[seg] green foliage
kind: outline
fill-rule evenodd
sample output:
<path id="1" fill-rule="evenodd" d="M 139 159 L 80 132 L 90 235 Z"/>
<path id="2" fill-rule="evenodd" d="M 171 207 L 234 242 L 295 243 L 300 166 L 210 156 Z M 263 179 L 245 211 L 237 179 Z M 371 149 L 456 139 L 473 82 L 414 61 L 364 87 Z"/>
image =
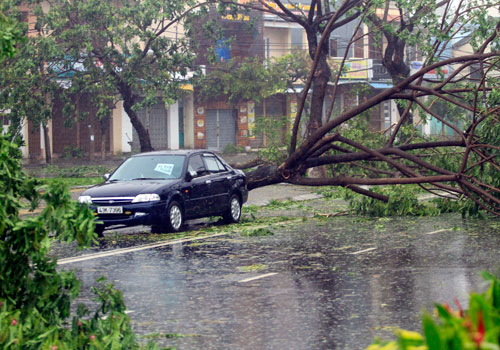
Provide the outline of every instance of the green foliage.
<path id="1" fill-rule="evenodd" d="M 77 147 L 71 146 L 65 146 L 63 151 L 62 158 L 69 159 L 80 159 L 84 157 L 85 155 L 83 149 Z"/>
<path id="2" fill-rule="evenodd" d="M 95 225 L 93 215 L 89 208 L 72 201 L 66 186 L 60 183 L 54 183 L 45 188 L 35 179 L 23 174 L 20 147 L 4 135 L 0 135 L 0 201 L 0 283 L 0 348 L 29 350 L 48 349 L 139 349 L 126 314 L 121 293 L 113 288 L 112 284 L 102 285 L 94 289 L 99 307 L 92 315 L 84 306 L 79 306 L 76 316 L 71 319 L 70 308 L 72 300 L 78 296 L 81 283 L 72 271 L 57 271 L 57 261 L 47 256 L 50 246 L 51 240 L 76 241 L 83 247 L 95 242 Z M 36 208 L 41 200 L 46 203 L 39 216 L 19 217 L 20 210 L 28 204 L 31 209 Z M 147 347 L 152 349 L 153 345 Z"/>
<path id="3" fill-rule="evenodd" d="M 376 189 L 375 192 L 383 194 L 389 197 L 389 201 L 386 203 L 376 199 L 358 194 L 347 190 L 344 193 L 344 199 L 349 202 L 349 208 L 357 214 L 379 217 L 394 216 L 435 216 L 446 213 L 460 213 L 464 217 L 483 218 L 483 213 L 479 209 L 475 202 L 468 198 L 464 197 L 457 199 L 439 197 L 426 201 L 418 201 L 418 193 L 425 193 L 425 191 L 409 185 L 395 185 L 393 186 L 387 186 Z"/>
<path id="4" fill-rule="evenodd" d="M 483 275 L 485 279 L 490 281 L 490 288 L 485 292 L 480 294 L 472 293 L 469 298 L 469 310 L 463 310 L 459 302 L 455 300 L 457 310 L 453 310 L 448 304 L 436 304 L 437 319 L 426 313 L 422 318 L 423 334 L 399 329 L 396 333 L 397 340 L 389 342 L 378 340 L 368 347 L 367 350 L 466 350 L 492 350 L 500 348 L 500 283 L 496 277 L 484 271 Z"/>
<path id="5" fill-rule="evenodd" d="M 287 89 L 294 90 L 295 88 L 295 83 L 301 82 L 305 81 L 312 66 L 312 61 L 306 52 L 299 50 L 293 50 L 293 52 L 289 54 L 281 56 L 277 58 L 273 58 L 266 64 L 271 67 L 271 69 L 281 73 L 285 81 Z"/>
<path id="6" fill-rule="evenodd" d="M 195 84 L 199 89 L 200 99 L 207 100 L 222 97 L 226 97 L 231 104 L 236 105 L 239 101 L 252 100 L 258 102 L 274 94 L 282 92 L 288 88 L 293 88 L 293 83 L 306 78 L 310 62 L 306 56 L 299 52 L 297 52 L 277 59 L 273 58 L 265 62 L 258 58 L 247 57 L 239 61 L 235 58 L 228 62 L 217 63 L 209 74 L 196 77 Z"/>
<path id="7" fill-rule="evenodd" d="M 42 173 L 47 174 L 52 174 L 57 176 L 66 177 L 79 177 L 86 176 L 84 177 L 97 176 L 101 176 L 105 174 L 111 172 L 110 168 L 102 165 L 85 165 L 75 166 L 68 168 L 64 167 L 60 167 L 56 165 L 49 165 L 41 170 Z"/>
<path id="8" fill-rule="evenodd" d="M 243 230 L 241 233 L 242 236 L 251 237 L 256 237 L 269 236 L 274 235 L 274 232 L 268 229 L 269 228 L 264 228 L 260 227 L 262 228 L 252 229 L 247 229 Z"/>
<path id="9" fill-rule="evenodd" d="M 16 22 L 12 19 L 7 17 L 0 11 L 0 62 L 2 62 L 5 57 L 13 57 L 16 52 L 15 46 L 19 43 L 25 40 L 23 35 L 23 31 L 19 23 Z"/>
<path id="10" fill-rule="evenodd" d="M 346 194 L 348 190 L 344 188 L 340 188 L 335 186 L 324 186 L 316 189 L 316 193 L 323 196 L 325 198 L 334 199 L 338 199 L 345 198 Z"/>
<path id="11" fill-rule="evenodd" d="M 240 153 L 244 151 L 244 148 L 240 146 L 238 147 L 234 145 L 231 142 L 224 147 L 222 154 L 227 155 L 231 154 L 235 154 Z"/>
<path id="12" fill-rule="evenodd" d="M 0 102 L 0 109 L 10 109 L 9 117 L 12 131 L 19 131 L 26 117 L 35 125 L 46 124 L 51 117 L 56 95 L 63 99 L 67 91 L 61 91 L 60 85 L 55 76 L 49 73 L 47 69 L 47 62 L 53 61 L 63 54 L 56 45 L 54 37 L 36 37 L 30 36 L 16 47 L 17 54 L 0 66 Z"/>
<path id="13" fill-rule="evenodd" d="M 38 178 L 41 182 L 48 185 L 54 182 L 61 182 L 65 184 L 69 187 L 82 186 L 96 185 L 104 181 L 103 177 L 60 177 Z"/>
<path id="14" fill-rule="evenodd" d="M 252 100 L 259 102 L 264 98 L 274 94 L 285 88 L 285 82 L 278 71 L 267 68 L 259 58 L 245 58 L 240 62 L 235 59 L 217 64 L 211 73 L 196 78 L 195 85 L 200 88 L 200 99 L 205 100 L 221 97 L 226 97 L 231 105 L 235 105 L 241 101 Z"/>
<path id="15" fill-rule="evenodd" d="M 402 185 L 395 185 L 395 186 L 383 188 L 376 192 L 389 196 L 389 201 L 386 203 L 374 198 L 358 195 L 351 192 L 346 192 L 345 199 L 349 201 L 349 207 L 357 213 L 362 215 L 377 216 L 381 217 L 386 216 L 410 216 L 433 215 L 437 215 L 437 211 L 435 208 L 427 206 L 419 202 L 417 197 L 413 189 Z"/>
<path id="16" fill-rule="evenodd" d="M 259 158 L 273 163 L 278 164 L 285 160 L 288 155 L 288 150 L 286 146 L 289 142 L 291 137 L 290 132 L 287 128 L 289 120 L 288 120 L 287 116 L 276 117 L 278 116 L 263 116 L 256 119 L 256 125 L 255 132 L 263 136 L 266 141 L 266 146 L 259 149 Z"/>

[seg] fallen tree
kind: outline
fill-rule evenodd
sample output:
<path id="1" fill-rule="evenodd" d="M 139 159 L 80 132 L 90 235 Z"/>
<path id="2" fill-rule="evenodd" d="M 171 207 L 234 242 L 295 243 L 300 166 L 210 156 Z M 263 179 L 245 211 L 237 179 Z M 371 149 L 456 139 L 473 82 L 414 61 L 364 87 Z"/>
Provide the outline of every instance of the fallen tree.
<path id="1" fill-rule="evenodd" d="M 313 64 L 302 93 L 291 133 L 287 156 L 278 163 L 262 165 L 248 173 L 248 188 L 252 189 L 281 182 L 311 186 L 343 186 L 365 195 L 384 200 L 388 198 L 359 185 L 418 184 L 426 190 L 438 189 L 457 198 L 469 197 L 479 207 L 495 215 L 500 215 L 500 173 L 499 158 L 500 124 L 497 117 L 500 99 L 497 74 L 500 54 L 497 50 L 500 22 L 489 14 L 494 2 L 484 1 L 479 4 L 460 3 L 455 9 L 449 1 L 419 3 L 415 5 L 400 1 L 391 1 L 399 16 L 388 21 L 387 15 L 377 15 L 377 5 L 369 1 L 346 0 L 336 6 L 313 0 L 308 11 L 298 15 L 279 0 L 273 0 L 278 9 L 261 0 L 255 3 L 240 4 L 224 1 L 224 3 L 265 11 L 302 26 L 307 34 L 309 51 Z M 393 74 L 393 86 L 370 94 L 362 100 L 338 113 L 333 113 L 340 79 L 350 46 L 364 38 L 356 34 L 366 21 L 373 35 L 391 35 L 393 42 L 386 40 L 379 50 L 385 50 L 384 66 L 403 59 L 401 47 L 408 43 L 417 43 L 424 56 L 421 68 L 412 74 L 401 64 L 399 72 L 394 66 L 387 69 L 400 75 L 397 80 Z M 348 131 L 372 109 L 391 99 L 397 102 L 401 114 L 399 121 L 384 133 L 378 133 L 376 142 L 370 137 L 350 137 Z M 351 22 L 357 24 L 340 66 L 335 72 L 328 64 L 328 40 L 332 31 Z M 431 139 L 418 136 L 417 124 L 413 117 L 417 115 L 422 123 L 433 118 L 454 132 L 451 139 Z M 444 53 L 458 37 L 469 36 L 470 51 L 456 50 L 453 56 L 444 58 Z M 327 165 L 329 170 L 323 177 L 307 177 L 307 169 Z M 445 111 L 454 111 L 461 124 L 452 121 L 433 107 L 442 105 Z M 310 103 L 309 116 L 304 113 L 306 101 Z M 343 172 L 345 164 L 350 164 L 349 173 Z M 305 120 L 306 130 L 302 132 L 300 126 Z M 444 68 L 451 68 L 451 73 L 443 74 Z M 324 105 L 328 106 L 324 118 Z M 428 78 L 430 72 L 438 73 Z M 411 29 L 407 24 L 411 17 Z"/>

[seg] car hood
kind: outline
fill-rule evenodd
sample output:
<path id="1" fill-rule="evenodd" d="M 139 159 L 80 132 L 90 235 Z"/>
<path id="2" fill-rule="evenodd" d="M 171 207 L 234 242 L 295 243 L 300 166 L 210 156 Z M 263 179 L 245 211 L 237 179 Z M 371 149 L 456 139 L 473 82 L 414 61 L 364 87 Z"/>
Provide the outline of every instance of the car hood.
<path id="1" fill-rule="evenodd" d="M 81 193 L 82 196 L 101 197 L 134 197 L 139 194 L 148 193 L 154 193 L 161 194 L 172 188 L 175 184 L 179 183 L 179 180 L 132 180 L 130 181 L 106 182 L 90 188 Z"/>

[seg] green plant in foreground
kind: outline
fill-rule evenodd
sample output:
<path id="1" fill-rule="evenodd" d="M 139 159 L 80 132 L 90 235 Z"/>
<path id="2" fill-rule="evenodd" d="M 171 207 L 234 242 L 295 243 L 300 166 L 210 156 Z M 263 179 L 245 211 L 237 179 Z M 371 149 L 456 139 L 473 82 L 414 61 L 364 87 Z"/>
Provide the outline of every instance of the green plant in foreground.
<path id="1" fill-rule="evenodd" d="M 21 169 L 22 164 L 19 145 L 10 141 L 6 135 L 0 135 L 0 230 L 0 349 L 46 350 L 81 349 L 140 349 L 126 314 L 122 296 L 120 292 L 114 289 L 112 284 L 102 284 L 93 290 L 100 306 L 93 314 L 83 306 L 79 306 L 76 315 L 71 318 L 70 309 L 71 303 L 78 295 L 81 283 L 72 271 L 57 271 L 57 261 L 47 256 L 52 238 L 64 241 L 77 241 L 80 246 L 87 246 L 95 241 L 94 226 L 94 218 L 88 207 L 79 205 L 72 201 L 66 186 L 57 182 L 50 185 L 43 192 L 39 181 L 24 174 Z M 27 201 L 33 210 L 41 199 L 47 204 L 40 214 L 23 219 L 19 217 L 19 212 Z M 148 348 L 153 349 L 154 345 L 149 344 Z"/>
<path id="2" fill-rule="evenodd" d="M 422 321 L 423 334 L 404 330 L 396 331 L 397 340 L 388 342 L 378 340 L 367 348 L 367 350 L 496 350 L 500 349 L 500 283 L 496 277 L 484 271 L 483 277 L 491 282 L 488 290 L 481 294 L 471 293 L 469 300 L 469 310 L 463 310 L 459 302 L 455 300 L 457 311 L 453 310 L 448 304 L 436 304 L 437 319 L 427 314 L 423 316 Z"/>

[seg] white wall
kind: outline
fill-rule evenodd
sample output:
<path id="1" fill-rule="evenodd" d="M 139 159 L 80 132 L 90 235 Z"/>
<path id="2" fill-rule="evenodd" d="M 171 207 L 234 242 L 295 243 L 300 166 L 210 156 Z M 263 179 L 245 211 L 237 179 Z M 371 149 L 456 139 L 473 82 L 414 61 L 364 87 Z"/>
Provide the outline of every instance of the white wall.
<path id="1" fill-rule="evenodd" d="M 175 150 L 179 149 L 179 108 L 178 102 L 173 103 L 175 104 L 170 105 L 168 109 L 167 130 L 168 135 L 167 138 L 168 145 L 168 149 Z"/>

